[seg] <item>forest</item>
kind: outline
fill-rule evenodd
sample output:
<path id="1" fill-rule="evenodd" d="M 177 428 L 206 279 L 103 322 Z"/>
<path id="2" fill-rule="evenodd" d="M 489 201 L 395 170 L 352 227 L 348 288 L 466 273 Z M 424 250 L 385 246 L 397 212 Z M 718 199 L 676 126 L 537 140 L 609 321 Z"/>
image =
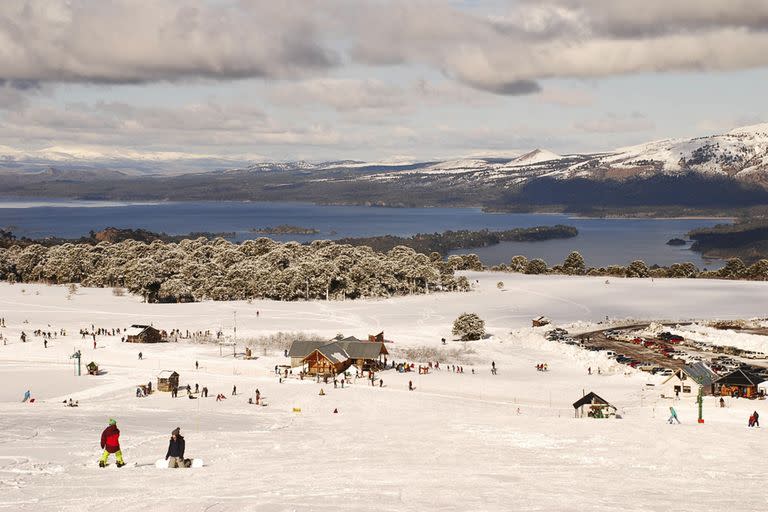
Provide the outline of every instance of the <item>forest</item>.
<path id="1" fill-rule="evenodd" d="M 127 240 L 115 243 L 103 242 L 94 245 L 67 243 L 48 247 L 38 244 L 0 248 L 0 279 L 14 282 L 79 283 L 86 286 L 126 289 L 150 302 L 187 302 L 205 300 L 239 300 L 260 298 L 278 300 L 338 300 L 371 297 L 387 297 L 443 291 L 465 291 L 470 289 L 466 277 L 453 275 L 456 270 L 483 269 L 476 255 L 454 256 L 445 261 L 438 253 L 426 255 L 404 246 L 395 247 L 385 253 L 375 251 L 369 247 L 344 245 L 328 241 L 316 241 L 304 246 L 296 242 L 279 243 L 265 237 L 236 244 L 221 238 L 212 239 L 184 239 L 178 243 L 156 240 L 150 243 Z"/>

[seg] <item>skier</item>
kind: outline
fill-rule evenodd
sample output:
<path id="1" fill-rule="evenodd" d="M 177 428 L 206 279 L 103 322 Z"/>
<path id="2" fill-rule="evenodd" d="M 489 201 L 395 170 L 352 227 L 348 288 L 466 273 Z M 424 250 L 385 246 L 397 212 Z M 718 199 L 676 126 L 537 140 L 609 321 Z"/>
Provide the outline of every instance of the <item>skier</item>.
<path id="1" fill-rule="evenodd" d="M 114 454 L 117 462 L 116 465 L 119 468 L 125 465 L 119 443 L 120 432 L 116 425 L 116 420 L 109 418 L 109 426 L 102 432 L 100 445 L 104 451 L 99 461 L 99 467 L 106 467 L 109 454 Z"/>
<path id="2" fill-rule="evenodd" d="M 184 438 L 180 433 L 180 427 L 177 427 L 172 431 L 167 452 L 164 459 L 169 460 L 169 468 L 178 468 L 185 467 L 184 462 L 185 442 Z"/>
<path id="3" fill-rule="evenodd" d="M 257 405 L 261 404 L 260 403 L 261 394 L 259 389 L 257 388 L 255 392 L 256 404 Z"/>
<path id="4" fill-rule="evenodd" d="M 723 397 L 720 397 L 719 402 L 719 404 L 721 408 L 725 408 L 725 402 Z"/>
<path id="5" fill-rule="evenodd" d="M 200 369 L 199 368 L 199 363 L 197 360 L 195 363 L 196 370 Z"/>
<path id="6" fill-rule="evenodd" d="M 592 374 L 592 370 L 591 367 L 588 367 L 588 375 L 591 375 Z"/>
<path id="7" fill-rule="evenodd" d="M 143 359 L 143 355 L 142 352 L 139 352 L 138 357 L 139 360 L 142 360 Z"/>
<path id="8" fill-rule="evenodd" d="M 667 423 L 672 424 L 676 421 L 679 425 L 681 423 L 678 418 L 675 408 L 671 406 L 669 407 L 670 411 L 670 416 Z"/>
<path id="9" fill-rule="evenodd" d="M 754 422 L 754 426 L 759 427 L 759 415 L 757 411 L 755 411 L 753 412 Z"/>
<path id="10" fill-rule="evenodd" d="M 48 349 L 47 348 L 47 339 L 44 339 L 44 348 Z"/>
<path id="11" fill-rule="evenodd" d="M 408 387 L 409 385 L 409 391 L 413 391 L 414 389 L 412 381 L 409 380 Z"/>
<path id="12" fill-rule="evenodd" d="M 237 394 L 236 391 L 236 386 L 237 385 L 233 386 L 232 395 L 233 396 L 235 396 Z"/>
<path id="13" fill-rule="evenodd" d="M 28 390 L 27 390 L 24 395 L 22 402 L 24 403 L 30 400 L 31 396 L 31 392 Z"/>

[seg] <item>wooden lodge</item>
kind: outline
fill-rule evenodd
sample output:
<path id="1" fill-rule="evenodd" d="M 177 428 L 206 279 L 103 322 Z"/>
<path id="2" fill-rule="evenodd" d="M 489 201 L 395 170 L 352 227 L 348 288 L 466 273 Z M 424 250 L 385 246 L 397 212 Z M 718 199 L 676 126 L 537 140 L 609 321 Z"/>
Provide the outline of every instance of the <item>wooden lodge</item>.
<path id="1" fill-rule="evenodd" d="M 137 325 L 132 325 L 127 329 L 124 332 L 126 339 L 125 341 L 131 343 L 159 343 L 163 341 L 162 336 L 160 331 L 151 326 L 135 324 Z"/>
<path id="2" fill-rule="evenodd" d="M 611 416 L 616 414 L 617 408 L 593 392 L 590 392 L 574 403 L 575 414 L 577 418 L 585 416 L 584 408 L 587 407 L 587 417 L 596 418 L 608 418 Z"/>
<path id="3" fill-rule="evenodd" d="M 763 379 L 743 369 L 739 368 L 721 377 L 715 381 L 714 386 L 715 392 L 721 396 L 726 396 L 748 398 L 754 398 L 758 396 L 758 387 Z"/>
<path id="4" fill-rule="evenodd" d="M 351 366 L 352 362 L 345 350 L 337 343 L 331 343 L 322 346 L 316 349 L 301 361 L 307 368 L 306 373 L 313 375 L 336 375 L 342 373 Z"/>
<path id="5" fill-rule="evenodd" d="M 328 341 L 297 341 L 293 342 L 288 352 L 292 367 L 300 366 L 305 367 L 307 373 L 326 375 L 341 373 L 352 365 L 364 371 L 378 370 L 383 364 L 383 358 L 389 353 L 383 341 L 366 341 L 352 337 L 346 338 L 338 338 Z"/>
<path id="6" fill-rule="evenodd" d="M 179 375 L 177 372 L 169 370 L 163 370 L 158 374 L 157 379 L 157 388 L 159 391 L 170 392 L 175 388 L 178 388 L 179 382 Z"/>

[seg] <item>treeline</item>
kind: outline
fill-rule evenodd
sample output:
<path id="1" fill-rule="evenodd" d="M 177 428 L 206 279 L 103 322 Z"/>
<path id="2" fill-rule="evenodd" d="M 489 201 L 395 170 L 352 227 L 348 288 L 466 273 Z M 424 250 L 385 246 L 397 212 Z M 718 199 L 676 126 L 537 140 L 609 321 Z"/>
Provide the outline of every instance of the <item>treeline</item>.
<path id="1" fill-rule="evenodd" d="M 614 265 L 603 267 L 588 267 L 580 252 L 571 252 L 562 263 L 551 267 L 542 259 L 529 259 L 524 256 L 519 255 L 512 258 L 509 264 L 501 264 L 490 268 L 495 271 L 512 272 L 528 274 L 549 274 L 644 278 L 696 278 L 754 280 L 763 281 L 768 280 L 768 259 L 761 259 L 748 266 L 739 258 L 730 258 L 723 267 L 717 270 L 702 270 L 692 263 L 678 263 L 668 266 L 648 265 L 639 259 L 626 266 Z"/>
<path id="2" fill-rule="evenodd" d="M 9 248 L 13 246 L 26 247 L 32 245 L 40 245 L 48 247 L 66 244 L 86 244 L 93 245 L 103 242 L 117 243 L 128 240 L 149 243 L 156 241 L 169 242 L 179 242 L 185 239 L 205 238 L 210 240 L 216 238 L 234 238 L 235 232 L 218 233 L 196 232 L 183 235 L 169 235 L 165 233 L 158 233 L 142 229 L 125 229 L 108 227 L 99 231 L 90 231 L 88 236 L 72 239 L 57 237 L 47 237 L 40 239 L 31 239 L 27 237 L 17 238 L 12 231 L 0 229 L 0 248 Z"/>
<path id="3" fill-rule="evenodd" d="M 337 243 L 368 246 L 377 251 L 388 251 L 397 246 L 407 246 L 421 253 L 430 253 L 435 252 L 443 256 L 454 250 L 475 248 L 493 245 L 507 241 L 538 241 L 571 238 L 578 235 L 578 231 L 575 227 L 557 224 L 553 226 L 540 226 L 528 228 L 518 228 L 501 231 L 492 231 L 485 229 L 476 231 L 466 230 L 448 231 L 441 233 L 427 233 L 419 234 L 409 237 L 402 237 L 389 235 L 369 237 L 351 238 L 341 238 Z"/>
<path id="4" fill-rule="evenodd" d="M 328 241 L 316 241 L 304 246 L 296 242 L 280 243 L 264 237 L 237 245 L 220 238 L 212 240 L 198 238 L 169 243 L 158 240 L 148 243 L 129 240 L 116 243 L 102 242 L 95 245 L 69 243 L 48 247 L 38 244 L 0 248 L 0 279 L 13 282 L 80 283 L 85 286 L 123 288 L 142 296 L 149 302 L 186 302 L 205 300 L 239 300 L 257 298 L 280 300 L 322 299 L 326 300 L 368 297 L 386 297 L 442 291 L 467 291 L 470 285 L 465 277 L 453 275 L 456 270 L 483 269 L 476 255 L 454 256 L 445 261 L 436 252 L 429 256 L 400 245 L 385 253 L 374 251 L 371 247 L 343 245 Z"/>
<path id="5" fill-rule="evenodd" d="M 687 234 L 694 241 L 690 249 L 711 257 L 737 257 L 750 264 L 768 256 L 768 221 L 764 219 L 743 221 L 735 224 L 723 224 L 711 227 L 693 230 Z"/>

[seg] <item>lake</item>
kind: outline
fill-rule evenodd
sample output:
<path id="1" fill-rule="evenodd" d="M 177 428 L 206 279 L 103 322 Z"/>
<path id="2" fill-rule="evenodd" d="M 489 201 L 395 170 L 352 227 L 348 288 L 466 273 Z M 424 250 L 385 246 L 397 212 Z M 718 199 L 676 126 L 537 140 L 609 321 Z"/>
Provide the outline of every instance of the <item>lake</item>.
<path id="1" fill-rule="evenodd" d="M 455 252 L 459 253 L 474 252 L 488 265 L 508 262 L 513 255 L 521 254 L 529 258 L 542 258 L 551 265 L 561 262 L 570 251 L 579 250 L 590 267 L 628 263 L 637 258 L 649 264 L 668 265 L 672 263 L 690 261 L 700 267 L 719 268 L 722 262 L 703 259 L 685 247 L 666 246 L 669 238 L 682 238 L 691 229 L 730 221 L 722 219 L 586 219 L 557 214 L 484 213 L 478 208 L 387 208 L 356 206 L 328 206 L 291 202 L 272 203 L 256 202 L 182 202 L 138 203 L 56 200 L 24 200 L 0 200 L 0 228 L 10 229 L 19 237 L 38 238 L 48 236 L 76 238 L 110 226 L 121 228 L 139 228 L 171 234 L 185 234 L 191 232 L 235 232 L 235 242 L 258 237 L 251 229 L 288 224 L 320 230 L 319 235 L 268 235 L 272 239 L 305 241 L 390 234 L 404 236 L 420 233 L 464 229 L 476 230 L 483 229 L 500 230 L 541 225 L 568 224 L 579 229 L 579 236 L 571 239 L 536 242 L 506 242 L 493 246 Z"/>

